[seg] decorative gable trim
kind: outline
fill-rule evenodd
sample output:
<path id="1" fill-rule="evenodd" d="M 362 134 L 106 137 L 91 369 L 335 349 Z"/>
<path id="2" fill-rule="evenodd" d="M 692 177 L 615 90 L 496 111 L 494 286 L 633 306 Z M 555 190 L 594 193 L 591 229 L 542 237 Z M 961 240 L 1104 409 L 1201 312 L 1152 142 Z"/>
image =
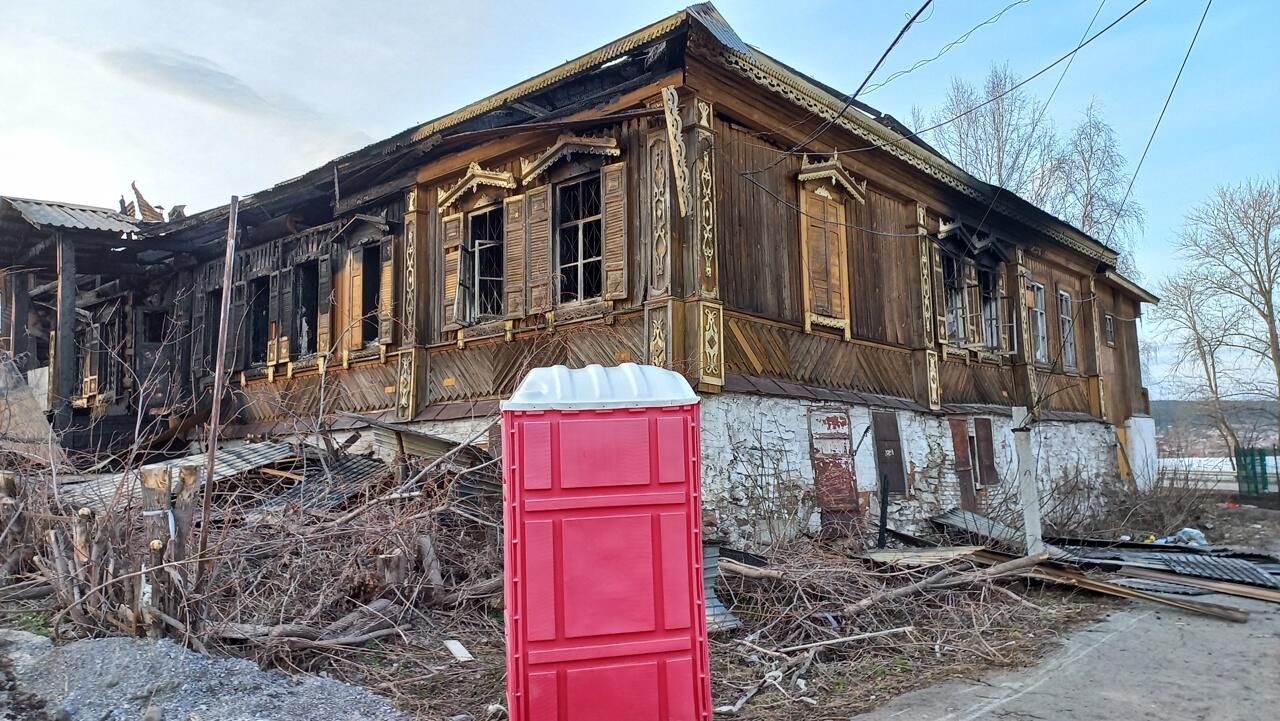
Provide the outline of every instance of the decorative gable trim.
<path id="1" fill-rule="evenodd" d="M 865 196 L 867 185 L 866 179 L 859 185 L 854 179 L 840 164 L 837 157 L 833 156 L 821 161 L 811 163 L 807 155 L 803 159 L 801 171 L 798 177 L 799 182 L 827 180 L 834 186 L 844 190 L 847 194 L 861 203 L 865 204 Z"/>
<path id="2" fill-rule="evenodd" d="M 463 178 L 449 190 L 439 189 L 438 194 L 438 208 L 442 214 L 464 195 L 482 185 L 491 186 L 511 190 L 517 187 L 515 179 L 512 173 L 507 171 L 494 171 L 481 168 L 477 163 L 472 162 Z"/>
<path id="3" fill-rule="evenodd" d="M 526 185 L 544 173 L 560 160 L 575 154 L 585 154 L 616 158 L 621 152 L 617 146 L 617 139 L 610 137 L 592 137 L 563 134 L 558 137 L 553 145 L 533 160 L 521 158 L 521 182 Z"/>

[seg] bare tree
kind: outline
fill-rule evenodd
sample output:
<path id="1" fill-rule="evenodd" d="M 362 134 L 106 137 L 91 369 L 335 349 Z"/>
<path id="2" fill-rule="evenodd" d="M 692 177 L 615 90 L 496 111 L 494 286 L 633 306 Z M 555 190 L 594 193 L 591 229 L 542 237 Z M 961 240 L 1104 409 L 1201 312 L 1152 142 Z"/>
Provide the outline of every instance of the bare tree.
<path id="1" fill-rule="evenodd" d="M 1190 212 L 1179 243 L 1180 254 L 1189 266 L 1196 268 L 1197 280 L 1212 298 L 1238 311 L 1237 321 L 1225 340 L 1225 345 L 1257 360 L 1265 370 L 1264 377 L 1251 388 L 1252 393 L 1274 400 L 1280 400 L 1280 243 L 1280 174 L 1270 179 L 1253 179 L 1238 185 L 1218 187 L 1211 198 Z"/>
<path id="2" fill-rule="evenodd" d="M 1126 200 L 1124 196 L 1128 181 L 1127 162 L 1119 148 L 1114 129 L 1102 118 L 1096 99 L 1086 107 L 1083 117 L 1062 145 L 1055 182 L 1061 183 L 1048 208 L 1084 232 L 1113 245 L 1121 251 L 1119 262 L 1120 270 L 1132 276 L 1137 275 L 1130 251 L 1128 239 L 1143 226 L 1144 212 L 1140 204 L 1131 197 Z"/>
<path id="3" fill-rule="evenodd" d="M 1170 335 L 1173 351 L 1172 372 L 1180 377 L 1185 387 L 1184 395 L 1201 402 L 1212 419 L 1230 455 L 1240 444 L 1239 437 L 1228 415 L 1224 401 L 1230 393 L 1230 339 L 1234 329 L 1244 320 L 1242 308 L 1215 294 L 1196 268 L 1191 268 L 1169 278 L 1160 284 L 1161 303 L 1154 308 L 1155 319 L 1160 328 Z"/>
<path id="4" fill-rule="evenodd" d="M 1128 180 L 1126 159 L 1120 150 L 1114 130 L 1104 119 L 1098 102 L 1089 103 L 1080 121 L 1065 138 L 1060 138 L 1053 123 L 1045 117 L 1045 104 L 1024 88 L 1013 90 L 1020 80 L 1006 65 L 992 65 L 981 89 L 955 77 L 941 105 L 929 113 L 913 109 L 913 122 L 918 129 L 938 126 L 923 136 L 954 162 L 983 181 L 997 185 L 1045 209 L 1100 240 L 1107 241 L 1121 251 L 1118 264 L 1122 272 L 1136 275 L 1128 240 L 1141 229 L 1144 218 L 1142 206 L 1133 199 L 1123 200 Z"/>
<path id="5" fill-rule="evenodd" d="M 981 89 L 963 79 L 954 77 L 942 104 L 927 114 L 915 108 L 913 114 L 916 127 L 939 126 L 927 133 L 927 139 L 950 159 L 980 179 L 999 186 L 1043 207 L 1054 205 L 1059 183 L 1057 176 L 1061 153 L 1053 124 L 1043 116 L 1042 107 L 1037 98 L 1022 90 L 1009 91 L 1020 81 L 1007 66 L 992 64 Z M 967 112 L 990 98 L 999 98 L 971 112 Z"/>

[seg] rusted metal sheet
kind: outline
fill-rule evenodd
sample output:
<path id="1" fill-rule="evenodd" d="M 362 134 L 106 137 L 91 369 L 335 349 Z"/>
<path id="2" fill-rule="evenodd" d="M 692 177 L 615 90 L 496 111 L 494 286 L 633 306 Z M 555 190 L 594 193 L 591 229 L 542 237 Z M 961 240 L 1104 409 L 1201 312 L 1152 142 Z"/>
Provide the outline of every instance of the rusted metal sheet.
<path id="1" fill-rule="evenodd" d="M 851 425 L 847 411 L 842 406 L 814 406 L 809 409 L 810 443 L 810 452 L 823 527 L 846 526 L 858 517 L 859 511 L 852 451 Z"/>

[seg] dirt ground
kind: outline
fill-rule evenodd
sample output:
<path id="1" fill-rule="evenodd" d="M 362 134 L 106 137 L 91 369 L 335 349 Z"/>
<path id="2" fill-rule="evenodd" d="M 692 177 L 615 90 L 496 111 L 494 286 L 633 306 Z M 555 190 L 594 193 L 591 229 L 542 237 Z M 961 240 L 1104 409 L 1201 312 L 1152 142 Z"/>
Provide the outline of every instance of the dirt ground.
<path id="1" fill-rule="evenodd" d="M 1274 553 L 1280 552 L 1280 510 L 1243 505 L 1236 508 L 1228 508 L 1223 504 L 1211 504 L 1200 516 L 1197 523 L 1211 543 L 1234 546 L 1241 546 Z"/>
<path id="2" fill-rule="evenodd" d="M 1275 680 L 1275 670 L 1280 668 L 1280 606 L 1227 596 L 1204 596 L 1201 600 L 1244 608 L 1253 614 L 1248 623 L 1240 624 L 1163 610 L 1150 604 L 1130 603 L 1098 623 L 1070 632 L 1063 646 L 1039 665 L 974 681 L 952 681 L 900 696 L 874 712 L 853 717 L 859 721 L 978 721 L 983 719 L 1077 721 L 1121 720 L 1130 721 L 1253 721 L 1273 717 L 1280 700 L 1280 687 Z"/>

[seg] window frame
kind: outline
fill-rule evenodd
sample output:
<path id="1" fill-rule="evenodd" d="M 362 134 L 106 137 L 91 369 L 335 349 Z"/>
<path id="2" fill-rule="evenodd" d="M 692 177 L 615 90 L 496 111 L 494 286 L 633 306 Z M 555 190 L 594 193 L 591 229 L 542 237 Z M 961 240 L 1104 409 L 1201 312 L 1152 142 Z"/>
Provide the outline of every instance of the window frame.
<path id="1" fill-rule="evenodd" d="M 293 284 L 292 297 L 295 308 L 290 318 L 289 339 L 289 357 L 282 360 L 297 360 L 313 357 L 321 352 L 319 341 L 319 321 L 321 314 L 321 305 L 326 301 L 320 297 L 321 278 L 320 280 L 321 264 L 318 258 L 312 258 L 294 264 L 289 281 Z M 302 271 L 310 266 L 314 266 L 315 286 L 315 296 L 313 305 L 309 313 L 303 312 L 309 309 L 306 307 L 307 293 L 303 293 L 306 273 Z M 310 326 L 306 335 L 307 342 L 303 342 L 302 324 L 309 321 Z M 311 345 L 315 345 L 314 349 L 307 349 Z"/>
<path id="2" fill-rule="evenodd" d="M 472 288 L 468 289 L 467 308 L 467 323 L 479 323 L 503 318 L 505 314 L 505 293 L 506 287 L 505 204 L 501 201 L 480 206 L 466 213 L 466 240 L 470 256 Z M 498 276 L 494 278 L 481 275 L 481 250 L 472 234 L 473 221 L 476 217 L 495 213 L 498 220 L 498 237 L 496 241 L 490 240 L 489 250 L 495 246 L 499 249 Z M 481 307 L 481 288 L 483 280 L 494 280 L 498 281 L 497 302 L 497 310 L 492 313 L 483 313 Z"/>
<path id="3" fill-rule="evenodd" d="M 979 312 L 981 340 L 985 347 L 992 351 L 999 351 L 1003 346 L 1003 327 L 1001 322 L 999 269 L 979 267 L 977 271 L 977 277 L 979 289 Z M 984 282 L 984 278 L 990 278 L 990 291 Z"/>
<path id="4" fill-rule="evenodd" d="M 1031 306 L 1028 312 L 1031 327 L 1029 335 L 1032 343 L 1031 354 L 1033 362 L 1039 364 L 1049 364 L 1049 347 L 1047 331 L 1047 319 L 1044 305 L 1046 301 L 1046 290 L 1044 284 L 1030 280 L 1027 286 L 1031 296 Z"/>
<path id="5" fill-rule="evenodd" d="M 1114 315 L 1110 313 L 1104 313 L 1104 341 L 1107 346 L 1115 347 L 1117 339 L 1117 332 Z"/>
<path id="6" fill-rule="evenodd" d="M 599 171 L 579 174 L 553 184 L 551 189 L 554 266 L 556 280 L 554 302 L 554 307 L 569 307 L 602 301 L 604 294 L 604 251 L 603 224 L 604 218 L 603 187 Z M 598 207 L 594 215 L 567 221 L 562 220 L 563 204 L 560 197 L 563 189 L 573 185 L 586 184 L 593 181 L 597 184 Z M 563 263 L 561 257 L 561 230 L 572 225 L 577 228 L 577 258 L 569 264 Z M 584 228 L 591 222 L 596 223 L 599 230 L 599 246 L 597 254 L 591 258 L 584 258 Z M 598 292 L 591 296 L 584 296 L 584 270 L 587 264 L 595 262 L 599 277 Z M 577 291 L 573 299 L 565 300 L 563 296 L 564 270 L 567 265 L 576 266 Z"/>
<path id="7" fill-rule="evenodd" d="M 1075 334 L 1075 321 L 1073 313 L 1073 298 L 1069 292 L 1057 289 L 1057 307 L 1059 326 L 1059 348 L 1063 369 L 1074 370 L 1078 368 L 1078 352 Z"/>
<path id="8" fill-rule="evenodd" d="M 839 330 L 846 341 L 852 338 L 852 314 L 853 300 L 850 294 L 849 265 L 848 193 L 819 179 L 798 181 L 801 265 L 804 321 L 805 332 L 812 332 L 814 326 Z M 813 242 L 810 230 L 812 223 L 816 219 L 814 203 L 819 201 L 823 203 L 821 219 L 824 237 L 829 231 L 834 234 L 838 258 L 831 258 L 828 248 L 826 283 L 839 289 L 840 308 L 831 308 L 832 314 L 821 313 L 814 310 L 815 304 L 811 250 Z M 825 209 L 828 201 L 838 207 L 837 217 L 832 221 L 826 220 Z"/>

